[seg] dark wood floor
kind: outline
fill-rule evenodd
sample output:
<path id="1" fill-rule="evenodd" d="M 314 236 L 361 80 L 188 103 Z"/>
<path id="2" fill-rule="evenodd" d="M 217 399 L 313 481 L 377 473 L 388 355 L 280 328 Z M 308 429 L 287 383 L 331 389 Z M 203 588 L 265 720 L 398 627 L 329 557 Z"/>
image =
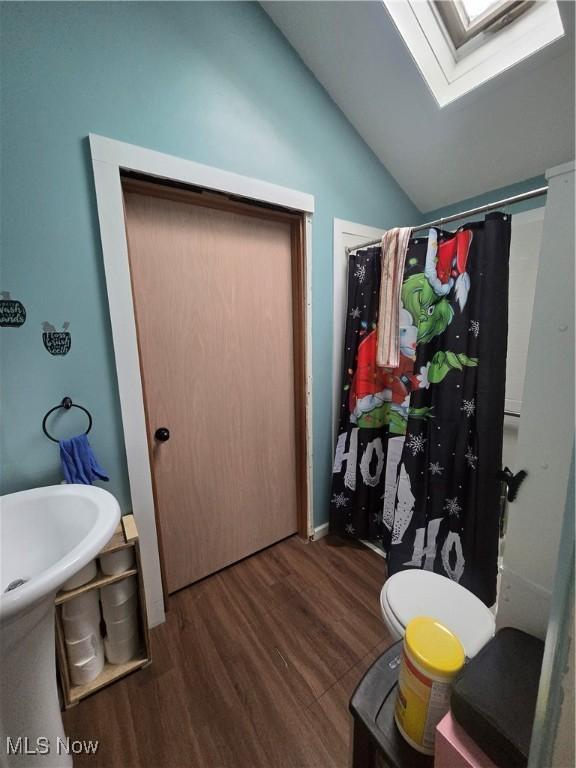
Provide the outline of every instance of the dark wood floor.
<path id="1" fill-rule="evenodd" d="M 310 544 L 292 537 L 172 596 L 166 623 L 152 631 L 153 665 L 99 692 L 64 714 L 65 730 L 71 738 L 100 740 L 97 756 L 75 756 L 75 767 L 142 768 L 335 768 L 348 766 L 351 723 L 347 705 L 355 686 L 369 665 L 392 643 L 379 614 L 379 593 L 385 577 L 385 561 L 369 549 L 330 545 L 326 539 Z"/>

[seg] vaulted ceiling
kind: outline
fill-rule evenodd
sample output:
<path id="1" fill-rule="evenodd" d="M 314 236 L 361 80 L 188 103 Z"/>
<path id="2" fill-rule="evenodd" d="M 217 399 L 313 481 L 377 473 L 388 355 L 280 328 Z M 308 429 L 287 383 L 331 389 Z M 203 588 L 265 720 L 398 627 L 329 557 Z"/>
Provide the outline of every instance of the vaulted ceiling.
<path id="1" fill-rule="evenodd" d="M 560 2 L 566 37 L 448 106 L 440 110 L 382 2 L 261 2 L 262 6 L 374 153 L 422 211 L 428 211 L 544 173 L 546 169 L 574 158 L 574 6 L 571 0 Z"/>

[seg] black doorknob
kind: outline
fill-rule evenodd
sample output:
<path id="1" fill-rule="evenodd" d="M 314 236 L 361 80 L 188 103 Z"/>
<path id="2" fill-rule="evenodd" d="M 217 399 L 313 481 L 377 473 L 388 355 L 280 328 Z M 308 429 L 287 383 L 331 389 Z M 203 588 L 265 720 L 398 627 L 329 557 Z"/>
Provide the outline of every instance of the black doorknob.
<path id="1" fill-rule="evenodd" d="M 167 441 L 170 437 L 170 433 L 168 429 L 164 427 L 156 429 L 155 435 L 155 439 L 161 442 Z"/>

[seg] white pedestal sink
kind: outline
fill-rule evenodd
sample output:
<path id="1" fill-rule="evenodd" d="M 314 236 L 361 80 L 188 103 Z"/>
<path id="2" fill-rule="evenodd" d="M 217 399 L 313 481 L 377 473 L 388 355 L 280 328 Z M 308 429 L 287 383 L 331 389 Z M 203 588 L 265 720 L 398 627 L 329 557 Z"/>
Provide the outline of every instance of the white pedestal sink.
<path id="1" fill-rule="evenodd" d="M 54 599 L 59 588 L 90 561 L 111 538 L 120 518 L 120 509 L 115 497 L 103 489 L 81 485 L 60 485 L 29 490 L 4 496 L 0 500 L 0 762 L 2 768 L 16 766 L 30 768 L 34 766 L 63 768 L 72 765 L 72 755 L 68 754 L 57 693 L 54 629 Z M 24 583 L 8 589 L 20 580 Z"/>

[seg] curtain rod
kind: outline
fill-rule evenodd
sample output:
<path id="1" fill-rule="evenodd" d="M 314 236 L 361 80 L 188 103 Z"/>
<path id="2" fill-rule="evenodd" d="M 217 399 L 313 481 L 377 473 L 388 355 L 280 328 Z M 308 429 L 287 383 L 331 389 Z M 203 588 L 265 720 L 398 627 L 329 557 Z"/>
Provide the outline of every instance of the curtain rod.
<path id="1" fill-rule="evenodd" d="M 462 212 L 434 220 L 412 228 L 412 232 L 415 232 L 432 227 L 438 226 L 470 216 L 475 215 L 509 205 L 541 196 L 545 195 L 548 190 L 548 186 L 544 186 L 508 198 L 484 205 Z M 371 246 L 377 245 L 381 243 L 381 239 L 376 239 L 351 247 L 346 248 L 347 255 L 354 251 Z"/>

